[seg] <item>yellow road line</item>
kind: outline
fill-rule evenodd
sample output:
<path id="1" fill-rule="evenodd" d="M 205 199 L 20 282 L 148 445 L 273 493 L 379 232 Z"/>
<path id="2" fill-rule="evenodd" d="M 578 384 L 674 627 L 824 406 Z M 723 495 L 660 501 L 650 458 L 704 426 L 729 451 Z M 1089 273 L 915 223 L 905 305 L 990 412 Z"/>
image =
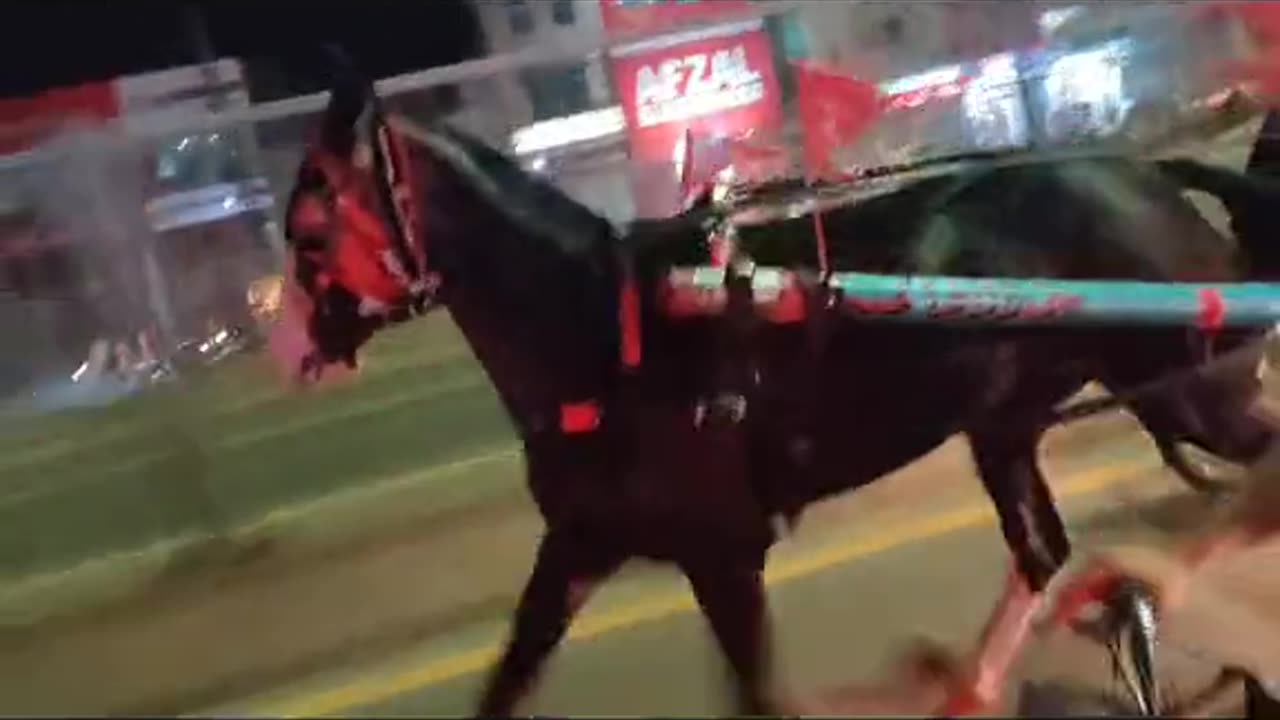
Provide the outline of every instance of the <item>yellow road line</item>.
<path id="1" fill-rule="evenodd" d="M 269 705 L 249 715 L 257 717 L 311 717 L 336 714 L 484 671 L 496 661 L 501 650 L 500 642 L 496 641 L 483 647 L 455 654 L 412 669 L 360 679 L 336 688 L 304 694 L 289 701 Z M 770 586 L 779 585 L 910 544 L 937 538 L 961 530 L 995 524 L 995 514 L 989 503 L 974 504 L 895 527 L 870 537 L 832 546 L 812 554 L 781 561 L 765 571 L 765 583 Z M 567 641 L 581 641 L 698 609 L 688 590 L 661 594 L 649 600 L 595 613 L 588 613 L 573 624 L 567 636 Z M 1130 461 L 1096 468 L 1076 474 L 1054 493 L 1059 500 L 1090 495 L 1134 478 L 1138 473 L 1157 469 L 1152 461 Z"/>

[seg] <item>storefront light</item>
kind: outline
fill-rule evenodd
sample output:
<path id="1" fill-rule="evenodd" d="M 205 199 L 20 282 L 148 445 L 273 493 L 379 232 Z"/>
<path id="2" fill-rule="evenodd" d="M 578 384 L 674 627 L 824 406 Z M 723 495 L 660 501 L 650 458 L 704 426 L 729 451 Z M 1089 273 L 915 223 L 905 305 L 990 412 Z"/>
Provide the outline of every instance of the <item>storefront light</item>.
<path id="1" fill-rule="evenodd" d="M 984 59 L 979 66 L 979 78 L 977 82 L 987 86 L 1016 82 L 1018 78 L 1018 72 L 1014 53 L 1002 53 Z"/>
<path id="2" fill-rule="evenodd" d="M 1053 103 L 1063 102 L 1107 103 L 1120 101 L 1123 96 L 1123 82 L 1122 69 L 1111 54 L 1103 49 L 1065 56 L 1053 63 L 1046 79 L 1046 88 Z"/>
<path id="3" fill-rule="evenodd" d="M 1078 17 L 1084 12 L 1084 7 L 1077 5 L 1047 10 L 1040 15 L 1038 24 L 1042 33 L 1049 36 L 1072 19 Z"/>
<path id="4" fill-rule="evenodd" d="M 978 63 L 978 75 L 966 89 L 963 105 L 967 120 L 973 134 L 973 142 L 980 147 L 1000 147 L 1023 144 L 1026 139 L 1026 123 L 1025 110 L 1019 88 L 1019 73 L 1015 56 L 1011 53 L 1003 53 L 986 58 Z"/>
<path id="5" fill-rule="evenodd" d="M 626 126 L 624 114 L 620 105 L 540 121 L 516 130 L 511 136 L 511 144 L 516 155 L 523 155 L 596 139 L 623 132 Z"/>

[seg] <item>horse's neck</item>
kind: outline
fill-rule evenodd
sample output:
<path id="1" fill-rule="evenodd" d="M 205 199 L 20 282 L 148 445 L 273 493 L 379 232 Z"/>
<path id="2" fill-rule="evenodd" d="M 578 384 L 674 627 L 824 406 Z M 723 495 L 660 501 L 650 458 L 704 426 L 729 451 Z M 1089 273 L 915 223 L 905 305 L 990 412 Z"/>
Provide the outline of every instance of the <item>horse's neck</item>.
<path id="1" fill-rule="evenodd" d="M 455 324 L 462 333 L 476 358 L 488 376 L 518 432 L 523 436 L 537 429 L 547 421 L 540 416 L 546 414 L 545 404 L 536 395 L 541 384 L 535 370 L 521 358 L 524 354 L 510 335 L 504 332 L 493 311 L 472 297 L 455 293 L 448 303 L 448 309 Z"/>
<path id="2" fill-rule="evenodd" d="M 560 405 L 598 398 L 604 390 L 591 370 L 588 328 L 580 327 L 569 313 L 524 314 L 513 309 L 517 304 L 510 298 L 499 297 L 494 286 L 468 285 L 450 293 L 448 306 L 453 318 L 489 377 L 522 437 L 548 429 L 559 422 Z M 555 320 L 554 324 L 539 328 L 549 317 Z"/>

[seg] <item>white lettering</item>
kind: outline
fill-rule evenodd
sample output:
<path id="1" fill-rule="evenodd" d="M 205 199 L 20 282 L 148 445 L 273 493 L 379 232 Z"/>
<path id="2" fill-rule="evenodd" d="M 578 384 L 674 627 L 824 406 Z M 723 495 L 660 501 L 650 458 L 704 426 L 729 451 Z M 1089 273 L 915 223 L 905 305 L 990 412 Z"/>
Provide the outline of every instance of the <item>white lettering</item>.
<path id="1" fill-rule="evenodd" d="M 683 82 L 682 72 L 684 64 L 681 58 L 672 58 L 662 62 L 659 67 L 659 76 L 661 80 L 661 91 L 658 97 L 658 102 L 668 102 L 680 96 Z"/>
<path id="2" fill-rule="evenodd" d="M 636 75 L 636 104 L 639 126 L 644 127 L 689 119 L 755 103 L 765 97 L 762 76 L 749 67 L 744 46 L 740 44 L 728 49 L 718 50 L 711 54 L 700 53 L 662 61 L 656 70 L 650 65 L 641 66 Z"/>
<path id="3" fill-rule="evenodd" d="M 707 67 L 707 54 L 688 55 L 684 60 L 684 64 L 688 72 L 683 94 L 685 96 L 698 95 L 718 89 L 712 83 L 713 78 Z"/>
<path id="4" fill-rule="evenodd" d="M 636 103 L 642 106 L 660 100 L 661 84 L 657 74 L 651 66 L 645 65 L 637 72 L 636 83 Z"/>
<path id="5" fill-rule="evenodd" d="M 668 103 L 648 105 L 638 108 L 638 124 L 643 128 L 712 114 L 726 110 L 750 105 L 764 99 L 764 83 L 758 80 L 747 85 L 742 85 L 703 95 L 691 97 L 682 97 Z"/>
<path id="6" fill-rule="evenodd" d="M 732 56 L 728 50 L 722 49 L 716 51 L 712 56 L 710 73 L 712 77 L 716 79 L 717 85 L 716 89 L 720 89 L 727 83 L 731 82 L 731 78 L 737 77 L 738 69 L 733 66 Z"/>

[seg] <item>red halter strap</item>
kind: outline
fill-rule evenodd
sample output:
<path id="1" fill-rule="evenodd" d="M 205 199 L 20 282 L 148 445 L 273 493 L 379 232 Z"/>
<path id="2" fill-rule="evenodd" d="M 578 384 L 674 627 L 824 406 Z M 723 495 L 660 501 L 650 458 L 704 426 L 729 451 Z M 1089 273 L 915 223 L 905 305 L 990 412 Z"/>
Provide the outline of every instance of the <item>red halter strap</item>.
<path id="1" fill-rule="evenodd" d="M 630 272 L 626 272 L 620 291 L 619 303 L 620 347 L 621 362 L 624 369 L 633 370 L 641 366 L 642 352 L 639 291 L 635 279 Z"/>
<path id="2" fill-rule="evenodd" d="M 1226 305 L 1219 290 L 1211 288 L 1204 288 L 1199 293 L 1200 306 L 1197 318 L 1197 325 L 1200 330 L 1207 333 L 1213 333 L 1221 329 L 1224 323 L 1226 314 Z"/>
<path id="3" fill-rule="evenodd" d="M 599 404 L 593 400 L 572 403 L 565 403 L 560 406 L 560 426 L 561 432 L 567 435 L 588 433 L 599 429 L 602 414 Z"/>

